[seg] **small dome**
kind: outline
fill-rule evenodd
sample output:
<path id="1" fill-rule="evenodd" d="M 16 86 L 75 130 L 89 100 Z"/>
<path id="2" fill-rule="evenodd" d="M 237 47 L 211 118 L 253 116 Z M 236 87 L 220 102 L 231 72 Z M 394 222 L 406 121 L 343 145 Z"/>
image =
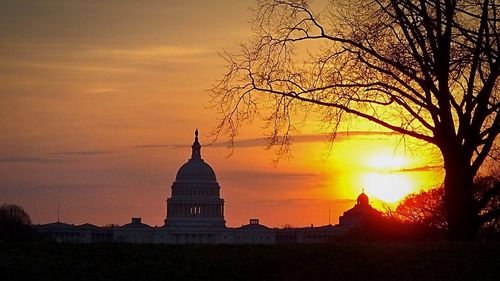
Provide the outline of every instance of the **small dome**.
<path id="1" fill-rule="evenodd" d="M 206 163 L 200 159 L 191 159 L 182 166 L 177 173 L 176 177 L 176 181 L 183 180 L 204 180 L 215 181 L 216 179 L 215 173 L 213 169 Z"/>
<path id="2" fill-rule="evenodd" d="M 358 196 L 357 201 L 357 205 L 369 205 L 369 197 L 363 192 Z"/>

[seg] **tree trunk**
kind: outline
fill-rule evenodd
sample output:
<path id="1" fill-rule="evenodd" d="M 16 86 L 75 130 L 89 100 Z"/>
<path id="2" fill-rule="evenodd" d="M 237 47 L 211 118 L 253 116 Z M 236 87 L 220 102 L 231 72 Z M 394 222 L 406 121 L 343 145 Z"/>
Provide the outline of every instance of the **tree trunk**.
<path id="1" fill-rule="evenodd" d="M 470 164 L 470 159 L 464 156 L 461 148 L 457 149 L 452 149 L 448 148 L 444 150 L 442 149 L 444 160 L 444 166 L 446 174 L 444 181 L 444 205 L 448 223 L 449 235 L 449 240 L 468 241 L 475 240 L 478 232 L 478 215 L 475 209 L 475 202 L 473 194 L 473 178 L 474 178 Z"/>

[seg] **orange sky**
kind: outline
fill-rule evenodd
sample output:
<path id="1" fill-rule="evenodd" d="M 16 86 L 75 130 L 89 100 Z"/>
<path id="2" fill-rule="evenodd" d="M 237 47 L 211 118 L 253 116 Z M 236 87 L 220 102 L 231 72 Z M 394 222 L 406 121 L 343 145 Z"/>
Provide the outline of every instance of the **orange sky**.
<path id="1" fill-rule="evenodd" d="M 127 223 L 131 216 L 139 216 L 150 225 L 161 225 L 165 215 L 165 202 L 177 170 L 189 157 L 194 128 L 200 128 L 202 145 L 210 143 L 208 133 L 216 124 L 216 114 L 209 106 L 208 90 L 224 72 L 223 60 L 216 53 L 225 50 L 236 50 L 236 42 L 245 41 L 251 34 L 248 22 L 253 1 L 134 1 L 130 0 L 110 1 L 27 0 L 23 1 L 0 1 L 0 134 L 0 203 L 18 203 L 26 209 L 36 224 L 56 221 L 58 201 L 61 206 L 62 221 L 78 224 L 88 222 L 100 225 L 111 223 Z M 274 153 L 264 149 L 263 132 L 258 124 L 245 126 L 233 152 L 218 145 L 203 148 L 203 157 L 216 171 L 226 205 L 226 220 L 228 226 L 238 226 L 255 217 L 268 226 L 327 224 L 329 207 L 331 211 L 331 222 L 336 224 L 339 214 L 352 206 L 355 198 L 364 187 L 369 196 L 389 200 L 407 192 L 438 185 L 443 176 L 439 158 L 430 147 L 412 143 L 402 144 L 399 136 L 373 132 L 381 130 L 361 123 L 349 135 L 341 134 L 332 149 L 313 121 L 303 127 L 292 148 L 292 158 L 280 161 L 278 166 L 273 166 Z"/>

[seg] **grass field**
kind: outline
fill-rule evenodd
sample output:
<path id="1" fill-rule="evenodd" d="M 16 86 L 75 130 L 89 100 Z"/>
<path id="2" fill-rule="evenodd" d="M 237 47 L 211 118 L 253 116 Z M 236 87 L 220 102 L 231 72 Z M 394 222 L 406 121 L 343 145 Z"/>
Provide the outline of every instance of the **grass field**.
<path id="1" fill-rule="evenodd" d="M 247 246 L 170 246 L 148 245 L 84 245 L 33 243 L 0 243 L 0 280 L 164 280 L 326 280 L 500 280 L 500 243 L 346 243 L 307 245 Z"/>

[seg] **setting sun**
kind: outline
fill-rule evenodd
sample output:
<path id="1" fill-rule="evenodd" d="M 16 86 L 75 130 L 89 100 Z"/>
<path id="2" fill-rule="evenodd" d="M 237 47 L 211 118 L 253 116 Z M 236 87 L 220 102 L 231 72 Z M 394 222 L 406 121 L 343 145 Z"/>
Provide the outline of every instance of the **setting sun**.
<path id="1" fill-rule="evenodd" d="M 387 203 L 393 203 L 399 201 L 408 194 L 414 191 L 415 185 L 410 178 L 406 175 L 399 173 L 400 170 L 408 166 L 411 160 L 400 155 L 386 154 L 377 154 L 367 159 L 366 163 L 369 168 L 374 170 L 374 172 L 369 172 L 362 175 L 362 184 L 368 194 L 377 198 Z"/>
<path id="2" fill-rule="evenodd" d="M 401 174 L 392 174 L 372 173 L 368 173 L 362 176 L 362 182 L 365 189 L 366 193 L 388 203 L 393 203 L 398 201 L 414 190 L 414 185 L 410 179 L 406 176 Z"/>

